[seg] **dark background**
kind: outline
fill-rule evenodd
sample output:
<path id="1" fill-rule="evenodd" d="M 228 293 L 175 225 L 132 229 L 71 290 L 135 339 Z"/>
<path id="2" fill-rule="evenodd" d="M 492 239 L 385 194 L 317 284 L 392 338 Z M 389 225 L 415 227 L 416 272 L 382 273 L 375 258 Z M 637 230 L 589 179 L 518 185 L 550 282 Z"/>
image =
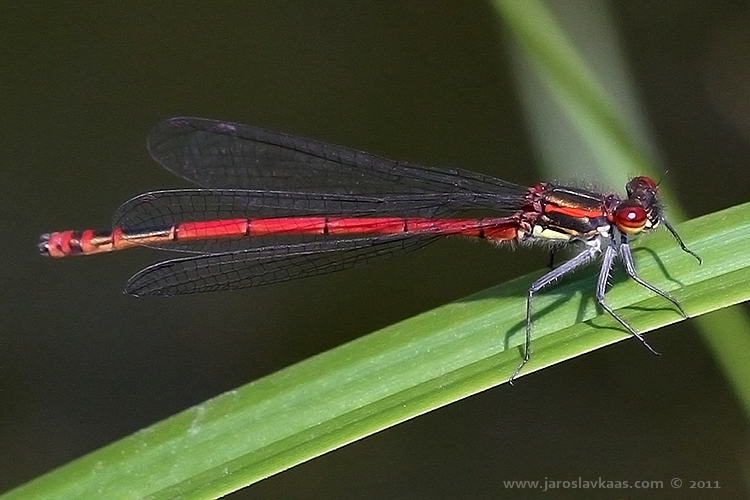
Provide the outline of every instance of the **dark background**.
<path id="1" fill-rule="evenodd" d="M 51 2 L 0 6 L 0 226 L 4 256 L 0 268 L 0 489 L 6 490 L 194 404 L 398 320 L 547 265 L 545 252 L 499 252 L 487 246 L 451 240 L 411 255 L 344 273 L 248 291 L 166 299 L 135 299 L 121 294 L 127 276 L 162 256 L 148 250 L 66 261 L 46 260 L 36 255 L 36 239 L 44 231 L 107 225 L 116 205 L 142 191 L 186 185 L 149 160 L 144 139 L 152 125 L 171 115 L 192 115 L 246 122 L 365 149 L 394 158 L 477 169 L 523 184 L 538 180 L 537 166 L 516 99 L 502 24 L 483 2 L 300 2 L 280 1 L 227 3 L 111 3 L 101 7 Z M 517 387 L 502 386 L 390 429 L 249 487 L 232 498 L 435 498 L 533 496 L 535 492 L 503 489 L 503 479 L 659 479 L 668 484 L 670 479 L 719 481 L 711 497 L 745 498 L 750 487 L 747 418 L 689 321 L 648 336 L 665 356 L 653 358 L 636 342 L 624 342 L 520 379 Z M 622 1 L 610 3 L 618 34 L 671 185 L 693 217 L 747 200 L 750 126 L 750 3 L 739 0 L 662 2 Z M 562 490 L 556 496 L 577 498 L 580 492 Z"/>

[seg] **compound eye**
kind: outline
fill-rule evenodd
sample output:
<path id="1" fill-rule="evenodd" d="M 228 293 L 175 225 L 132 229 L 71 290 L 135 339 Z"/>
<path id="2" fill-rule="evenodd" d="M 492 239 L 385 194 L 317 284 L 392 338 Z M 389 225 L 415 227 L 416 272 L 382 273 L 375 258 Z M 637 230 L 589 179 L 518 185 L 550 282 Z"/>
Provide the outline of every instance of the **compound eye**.
<path id="1" fill-rule="evenodd" d="M 641 193 L 645 191 L 649 193 L 653 196 L 656 192 L 658 188 L 657 184 L 650 178 L 645 176 L 640 176 L 632 178 L 627 184 L 626 189 L 629 197 L 633 196 L 633 194 L 637 192 Z"/>
<path id="2" fill-rule="evenodd" d="M 657 185 L 651 178 L 644 176 L 640 176 L 635 178 L 634 177 L 633 181 L 637 181 L 645 186 L 650 189 L 655 190 L 657 189 Z"/>
<path id="3" fill-rule="evenodd" d="M 621 231 L 627 234 L 634 234 L 638 233 L 644 229 L 648 222 L 648 214 L 644 208 L 636 206 L 627 206 L 619 208 L 614 215 L 614 223 Z"/>

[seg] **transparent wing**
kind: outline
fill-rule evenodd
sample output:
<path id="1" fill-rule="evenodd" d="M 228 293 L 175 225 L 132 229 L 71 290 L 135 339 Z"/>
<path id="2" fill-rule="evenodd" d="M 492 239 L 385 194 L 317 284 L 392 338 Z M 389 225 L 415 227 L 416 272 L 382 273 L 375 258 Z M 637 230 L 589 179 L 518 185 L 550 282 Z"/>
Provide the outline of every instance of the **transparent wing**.
<path id="1" fill-rule="evenodd" d="M 434 236 L 413 237 L 407 238 L 399 234 L 374 240 L 370 238 L 343 240 L 325 240 L 301 243 L 282 247 L 260 247 L 237 252 L 217 253 L 169 260 L 155 264 L 140 271 L 129 279 L 125 291 L 136 296 L 151 295 L 161 295 L 166 296 L 224 290 L 232 290 L 275 283 L 347 269 L 390 256 L 395 252 L 407 252 L 421 248 L 435 240 Z"/>
<path id="2" fill-rule="evenodd" d="M 172 118 L 157 125 L 148 136 L 148 149 L 153 158 L 173 173 L 201 186 L 209 188 L 310 191 L 331 193 L 380 195 L 384 194 L 447 193 L 466 192 L 491 194 L 514 197 L 517 202 L 527 193 L 525 188 L 485 175 L 464 170 L 439 168 L 394 161 L 353 149 L 245 125 L 198 118 Z"/>

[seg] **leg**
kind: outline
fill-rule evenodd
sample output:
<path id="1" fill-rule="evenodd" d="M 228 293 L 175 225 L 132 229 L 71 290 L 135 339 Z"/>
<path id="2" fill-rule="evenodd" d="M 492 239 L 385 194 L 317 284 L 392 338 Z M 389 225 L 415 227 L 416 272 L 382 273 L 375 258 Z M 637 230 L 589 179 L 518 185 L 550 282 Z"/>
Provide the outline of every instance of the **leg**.
<path id="1" fill-rule="evenodd" d="M 530 358 L 531 350 L 532 318 L 532 302 L 533 296 L 547 286 L 553 283 L 565 275 L 570 273 L 583 266 L 595 258 L 600 251 L 601 241 L 597 239 L 587 243 L 586 249 L 573 258 L 554 269 L 532 283 L 527 293 L 526 316 L 526 324 L 524 350 L 524 354 L 521 362 L 509 379 L 509 383 L 512 385 L 515 378 Z"/>
<path id="2" fill-rule="evenodd" d="M 629 244 L 627 242 L 623 242 L 620 246 L 620 253 L 627 275 L 636 282 L 658 295 L 671 302 L 680 312 L 684 318 L 689 318 L 689 317 L 677 300 L 667 292 L 663 291 L 648 283 L 638 276 Z"/>
<path id="3" fill-rule="evenodd" d="M 678 244 L 683 251 L 691 255 L 698 260 L 699 265 L 702 264 L 702 260 L 700 256 L 696 253 L 689 249 L 684 243 L 679 235 L 670 223 L 666 219 L 662 217 L 661 221 L 668 230 L 676 240 Z"/>
<path id="4" fill-rule="evenodd" d="M 617 256 L 617 244 L 613 238 L 605 251 L 602 264 L 597 283 L 596 292 L 596 299 L 599 305 L 616 320 L 632 335 L 636 338 L 648 349 L 655 355 L 660 354 L 652 348 L 641 335 L 620 316 L 605 302 L 605 294 L 614 260 Z M 640 277 L 636 279 L 637 282 L 641 283 Z M 651 285 L 645 285 L 647 288 L 652 289 Z M 630 257 L 632 264 L 632 255 Z"/>

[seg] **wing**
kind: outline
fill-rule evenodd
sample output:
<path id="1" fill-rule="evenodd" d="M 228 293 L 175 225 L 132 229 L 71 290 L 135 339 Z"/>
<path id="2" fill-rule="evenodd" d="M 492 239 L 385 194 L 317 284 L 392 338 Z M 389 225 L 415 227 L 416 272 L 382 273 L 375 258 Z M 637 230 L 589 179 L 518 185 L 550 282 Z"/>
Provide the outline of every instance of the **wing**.
<path id="1" fill-rule="evenodd" d="M 150 295 L 166 296 L 224 290 L 232 290 L 275 283 L 347 269 L 391 256 L 394 252 L 407 252 L 421 248 L 435 240 L 435 236 L 407 237 L 400 235 L 391 235 L 376 239 L 370 238 L 343 240 L 328 240 L 307 242 L 280 247 L 263 247 L 234 252 L 208 254 L 170 260 L 158 263 L 141 270 L 129 279 L 126 285 L 126 292 L 137 296 Z"/>
<path id="2" fill-rule="evenodd" d="M 148 136 L 148 148 L 152 157 L 171 172 L 203 187 L 260 190 L 285 190 L 362 195 L 441 193 L 483 193 L 516 198 L 510 203 L 520 201 L 528 191 L 524 188 L 486 175 L 459 169 L 447 169 L 394 161 L 353 149 L 245 125 L 198 118 L 172 118 L 157 125 Z"/>

